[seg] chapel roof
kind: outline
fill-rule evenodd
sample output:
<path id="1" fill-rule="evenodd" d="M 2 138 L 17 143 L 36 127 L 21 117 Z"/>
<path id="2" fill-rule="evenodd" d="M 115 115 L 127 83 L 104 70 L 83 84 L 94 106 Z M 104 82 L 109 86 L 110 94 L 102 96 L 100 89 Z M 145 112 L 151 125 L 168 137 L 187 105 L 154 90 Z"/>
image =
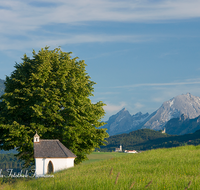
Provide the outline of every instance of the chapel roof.
<path id="1" fill-rule="evenodd" d="M 67 148 L 58 140 L 57 139 L 55 140 L 40 139 L 40 141 L 36 143 L 34 143 L 34 157 L 37 158 L 65 158 L 69 157 L 74 158 L 77 156 L 73 153 Z"/>

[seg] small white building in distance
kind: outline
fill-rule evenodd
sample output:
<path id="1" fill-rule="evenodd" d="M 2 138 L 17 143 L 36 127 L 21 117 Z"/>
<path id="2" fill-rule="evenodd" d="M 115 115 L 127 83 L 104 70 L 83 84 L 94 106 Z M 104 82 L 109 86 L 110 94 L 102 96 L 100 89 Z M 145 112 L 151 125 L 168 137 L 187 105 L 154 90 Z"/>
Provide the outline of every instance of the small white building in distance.
<path id="1" fill-rule="evenodd" d="M 123 152 L 128 153 L 139 153 L 135 150 L 126 150 Z"/>
<path id="2" fill-rule="evenodd" d="M 77 156 L 74 154 L 68 149 L 58 140 L 54 140 L 40 139 L 39 134 L 38 136 L 37 131 L 34 137 L 34 149 L 35 167 L 35 171 L 36 177 L 42 175 L 53 173 L 62 170 L 69 168 L 74 166 L 74 160 Z"/>
<path id="3" fill-rule="evenodd" d="M 120 145 L 120 148 L 115 148 L 115 152 L 122 152 L 122 145 Z"/>
<path id="4" fill-rule="evenodd" d="M 162 133 L 166 133 L 166 128 L 164 128 L 164 131 L 163 129 Z"/>

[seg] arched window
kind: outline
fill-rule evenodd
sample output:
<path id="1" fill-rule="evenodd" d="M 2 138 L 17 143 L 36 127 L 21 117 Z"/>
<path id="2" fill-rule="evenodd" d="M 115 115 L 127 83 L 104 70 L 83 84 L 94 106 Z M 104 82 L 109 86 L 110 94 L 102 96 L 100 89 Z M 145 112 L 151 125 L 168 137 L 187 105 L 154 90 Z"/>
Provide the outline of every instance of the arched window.
<path id="1" fill-rule="evenodd" d="M 47 174 L 50 174 L 54 172 L 53 164 L 50 160 L 47 166 Z"/>

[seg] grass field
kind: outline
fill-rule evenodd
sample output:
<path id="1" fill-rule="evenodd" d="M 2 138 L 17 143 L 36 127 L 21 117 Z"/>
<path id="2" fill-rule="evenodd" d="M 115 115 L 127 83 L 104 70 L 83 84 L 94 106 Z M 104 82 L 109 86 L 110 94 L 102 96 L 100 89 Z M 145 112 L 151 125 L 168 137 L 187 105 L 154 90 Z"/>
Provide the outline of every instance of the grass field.
<path id="1" fill-rule="evenodd" d="M 94 162 L 108 159 L 112 159 L 118 157 L 125 156 L 126 154 L 118 152 L 93 152 L 93 153 L 87 156 L 89 160 L 84 161 L 82 164 L 88 164 Z"/>
<path id="2" fill-rule="evenodd" d="M 137 154 L 107 153 L 95 153 L 91 155 L 91 160 L 94 159 L 89 163 L 84 163 L 73 168 L 60 172 L 56 173 L 54 178 L 47 178 L 35 179 L 27 181 L 22 180 L 14 184 L 4 184 L 1 189 L 17 189 L 24 190 L 22 189 L 39 190 L 61 190 L 65 189 L 70 190 L 74 189 L 81 190 L 96 190 L 100 189 L 111 190 L 136 189 L 139 190 L 143 189 L 160 190 L 166 189 L 171 190 L 189 189 L 196 190 L 200 189 L 200 146 L 183 146 L 183 147 L 164 149 L 160 149 L 148 151 Z M 97 160 L 101 161 L 93 161 Z"/>

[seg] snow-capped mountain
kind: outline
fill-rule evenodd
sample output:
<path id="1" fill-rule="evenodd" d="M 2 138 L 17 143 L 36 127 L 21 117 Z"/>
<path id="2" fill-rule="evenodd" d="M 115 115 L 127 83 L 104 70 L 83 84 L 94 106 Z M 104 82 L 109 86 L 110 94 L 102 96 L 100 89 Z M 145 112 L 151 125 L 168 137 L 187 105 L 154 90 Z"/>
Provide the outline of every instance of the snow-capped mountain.
<path id="1" fill-rule="evenodd" d="M 188 116 L 189 119 L 191 119 L 195 118 L 200 115 L 200 98 L 192 95 L 189 93 L 181 95 L 175 97 L 170 100 L 163 103 L 162 105 L 144 125 L 143 128 L 148 128 L 152 129 L 157 130 L 163 129 L 165 124 L 171 119 L 174 118 L 178 118 L 183 114 L 187 116 Z"/>
<path id="2" fill-rule="evenodd" d="M 131 114 L 125 108 L 120 111 L 116 114 L 110 117 L 106 125 L 103 126 L 103 128 L 108 128 L 107 132 L 112 136 L 113 135 L 131 132 L 132 131 L 143 128 L 147 128 L 157 130 L 163 130 L 167 122 L 173 118 L 178 118 L 182 116 L 180 115 L 184 115 L 190 119 L 197 118 L 200 114 L 200 98 L 192 95 L 189 93 L 185 94 L 183 94 L 175 97 L 170 100 L 163 103 L 161 107 L 150 115 L 148 113 L 144 114 L 140 112 L 136 113 L 136 114 L 131 116 Z"/>

